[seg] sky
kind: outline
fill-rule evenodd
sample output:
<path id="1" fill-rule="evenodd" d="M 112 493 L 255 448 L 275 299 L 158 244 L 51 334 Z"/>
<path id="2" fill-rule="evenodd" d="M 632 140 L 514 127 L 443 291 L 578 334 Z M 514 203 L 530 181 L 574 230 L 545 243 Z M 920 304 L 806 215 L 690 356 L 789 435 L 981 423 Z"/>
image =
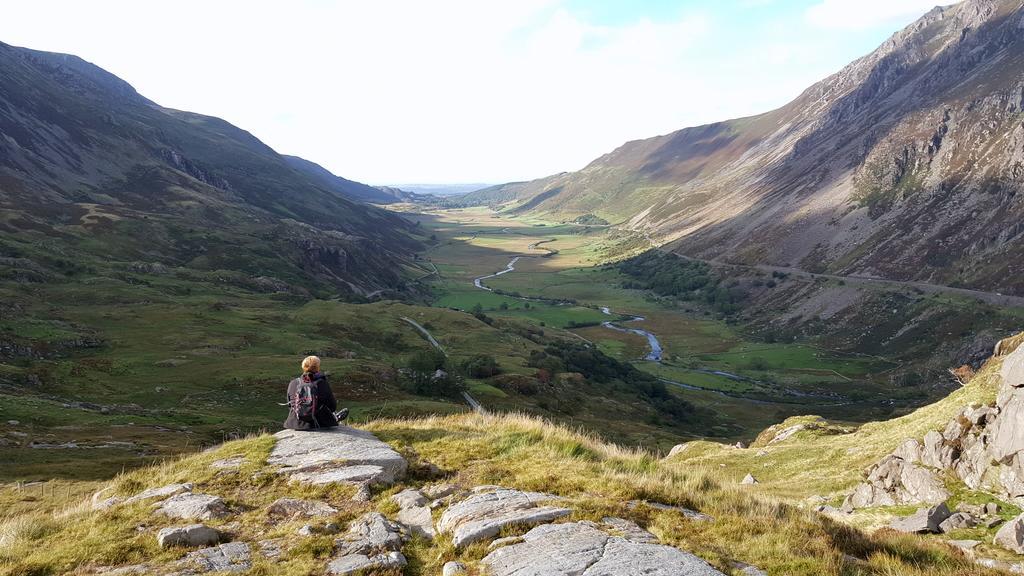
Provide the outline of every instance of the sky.
<path id="1" fill-rule="evenodd" d="M 796 97 L 805 88 L 873 50 L 889 36 L 929 10 L 938 0 L 411 0 L 343 1 L 177 0 L 171 3 L 133 0 L 34 0 L 5 3 L 0 26 L 0 41 L 14 45 L 75 54 L 114 73 L 163 106 L 218 116 L 246 129 L 279 152 L 307 158 L 344 177 L 374 184 L 520 181 L 578 168 L 627 141 L 667 133 L 681 128 L 768 111 Z"/>

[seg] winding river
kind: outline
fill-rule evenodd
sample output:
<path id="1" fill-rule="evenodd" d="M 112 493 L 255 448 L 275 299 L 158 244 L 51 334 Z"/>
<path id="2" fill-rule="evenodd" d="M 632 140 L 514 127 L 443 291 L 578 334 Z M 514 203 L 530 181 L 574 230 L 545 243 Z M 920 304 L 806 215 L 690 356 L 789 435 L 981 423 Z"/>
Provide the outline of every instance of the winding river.
<path id="1" fill-rule="evenodd" d="M 638 328 L 628 328 L 620 326 L 611 321 L 601 322 L 602 327 L 616 331 L 630 333 L 642 336 L 647 339 L 651 351 L 643 358 L 648 361 L 661 362 L 663 353 L 663 348 L 656 336 L 652 333 Z M 515 271 L 515 265 L 522 257 L 533 257 L 520 255 L 512 258 L 503 270 L 473 279 L 473 285 L 479 289 L 493 292 L 493 289 L 483 284 L 484 280 L 500 276 Z M 609 307 L 603 306 L 599 308 L 603 314 L 610 316 L 615 315 Z M 635 322 L 645 320 L 640 316 L 632 316 L 627 322 Z M 528 249 L 535 250 L 540 242 L 528 245 Z M 528 301 L 532 298 L 518 297 L 517 299 Z"/>

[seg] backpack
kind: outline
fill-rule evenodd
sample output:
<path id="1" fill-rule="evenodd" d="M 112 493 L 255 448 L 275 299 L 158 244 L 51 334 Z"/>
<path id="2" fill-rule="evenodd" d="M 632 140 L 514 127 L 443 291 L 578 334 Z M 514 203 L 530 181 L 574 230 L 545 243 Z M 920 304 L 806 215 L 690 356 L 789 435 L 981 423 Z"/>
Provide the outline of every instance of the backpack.
<path id="1" fill-rule="evenodd" d="M 296 417 L 300 421 L 310 423 L 319 426 L 316 416 L 318 408 L 318 391 L 316 383 L 302 376 L 290 401 L 291 408 Z"/>

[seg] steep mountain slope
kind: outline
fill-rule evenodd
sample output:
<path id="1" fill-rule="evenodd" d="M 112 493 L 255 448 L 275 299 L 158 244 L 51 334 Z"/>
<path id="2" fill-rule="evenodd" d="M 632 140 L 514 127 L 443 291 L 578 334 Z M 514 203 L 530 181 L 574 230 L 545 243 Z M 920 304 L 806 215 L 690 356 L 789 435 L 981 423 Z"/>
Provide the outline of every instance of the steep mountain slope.
<path id="1" fill-rule="evenodd" d="M 388 187 L 376 187 L 349 180 L 336 175 L 318 164 L 298 157 L 285 155 L 283 157 L 288 164 L 323 187 L 345 197 L 369 203 L 386 204 L 405 201 L 411 196 L 398 188 Z"/>
<path id="2" fill-rule="evenodd" d="M 951 7 L 936 8 L 871 53 L 813 86 L 784 107 L 762 115 L 681 130 L 671 134 L 625 144 L 578 172 L 490 190 L 478 203 L 514 200 L 509 209 L 571 217 L 590 213 L 649 234 L 684 254 L 713 260 L 798 266 L 812 270 L 954 284 L 1024 294 L 1021 265 L 1024 163 L 1024 8 L 1018 0 L 970 0 Z"/>
<path id="3" fill-rule="evenodd" d="M 27 267 L 41 274 L 63 272 L 50 259 L 63 259 L 65 267 L 135 262 L 211 270 L 224 269 L 356 294 L 400 286 L 402 279 L 395 255 L 405 255 L 419 245 L 407 220 L 350 200 L 300 170 L 250 134 L 220 119 L 161 107 L 141 96 L 124 81 L 76 57 L 0 45 L 0 253 L 4 277 L 25 275 Z"/>

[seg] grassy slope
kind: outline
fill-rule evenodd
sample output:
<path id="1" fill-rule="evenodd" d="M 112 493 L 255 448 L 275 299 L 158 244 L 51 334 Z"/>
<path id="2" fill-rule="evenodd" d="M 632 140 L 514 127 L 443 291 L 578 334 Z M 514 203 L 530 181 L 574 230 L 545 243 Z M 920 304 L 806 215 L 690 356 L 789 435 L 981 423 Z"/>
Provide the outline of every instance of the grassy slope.
<path id="1" fill-rule="evenodd" d="M 995 574 L 977 567 L 946 546 L 888 532 L 870 535 L 739 485 L 715 466 L 659 460 L 645 452 L 622 449 L 537 419 L 521 416 L 464 415 L 413 420 L 374 420 L 367 428 L 411 458 L 414 474 L 404 485 L 419 485 L 425 480 L 414 473 L 427 461 L 438 465 L 451 479 L 465 486 L 491 483 L 552 492 L 567 497 L 575 519 L 597 519 L 610 514 L 634 519 L 658 535 L 663 541 L 697 553 L 727 573 L 735 574 L 732 561 L 751 562 L 774 574 L 800 575 L 861 574 L 900 576 Z M 330 537 L 298 538 L 294 533 L 301 522 L 272 523 L 262 509 L 281 495 L 322 499 L 341 509 L 336 520 L 343 524 L 372 507 L 392 515 L 397 510 L 386 498 L 401 486 L 379 493 L 369 505 L 349 503 L 351 488 L 306 488 L 288 484 L 266 470 L 262 464 L 273 443 L 268 436 L 261 436 L 227 443 L 215 450 L 120 476 L 111 483 L 116 493 L 126 494 L 176 481 L 196 481 L 199 490 L 220 495 L 241 512 L 234 518 L 210 524 L 235 521 L 235 539 L 253 542 L 268 537 L 283 537 L 292 548 L 279 566 L 258 560 L 252 574 L 317 574 L 330 558 Z M 54 512 L 39 510 L 9 519 L 0 525 L 0 573 L 46 575 L 92 566 L 172 560 L 182 552 L 158 550 L 153 533 L 170 522 L 150 516 L 145 504 L 95 512 L 71 496 Z M 411 561 L 406 575 L 437 574 L 444 562 L 456 558 L 473 563 L 487 553 L 481 544 L 456 553 L 446 536 L 432 543 L 418 539 L 404 548 Z M 682 505 L 713 515 L 714 522 L 692 522 L 673 512 L 624 506 L 633 498 Z M 208 466 L 214 459 L 242 455 L 247 460 L 239 473 L 219 474 Z M 918 415 L 921 422 L 899 428 L 921 428 L 941 406 Z M 11 500 L 9 488 L 2 497 Z"/>

